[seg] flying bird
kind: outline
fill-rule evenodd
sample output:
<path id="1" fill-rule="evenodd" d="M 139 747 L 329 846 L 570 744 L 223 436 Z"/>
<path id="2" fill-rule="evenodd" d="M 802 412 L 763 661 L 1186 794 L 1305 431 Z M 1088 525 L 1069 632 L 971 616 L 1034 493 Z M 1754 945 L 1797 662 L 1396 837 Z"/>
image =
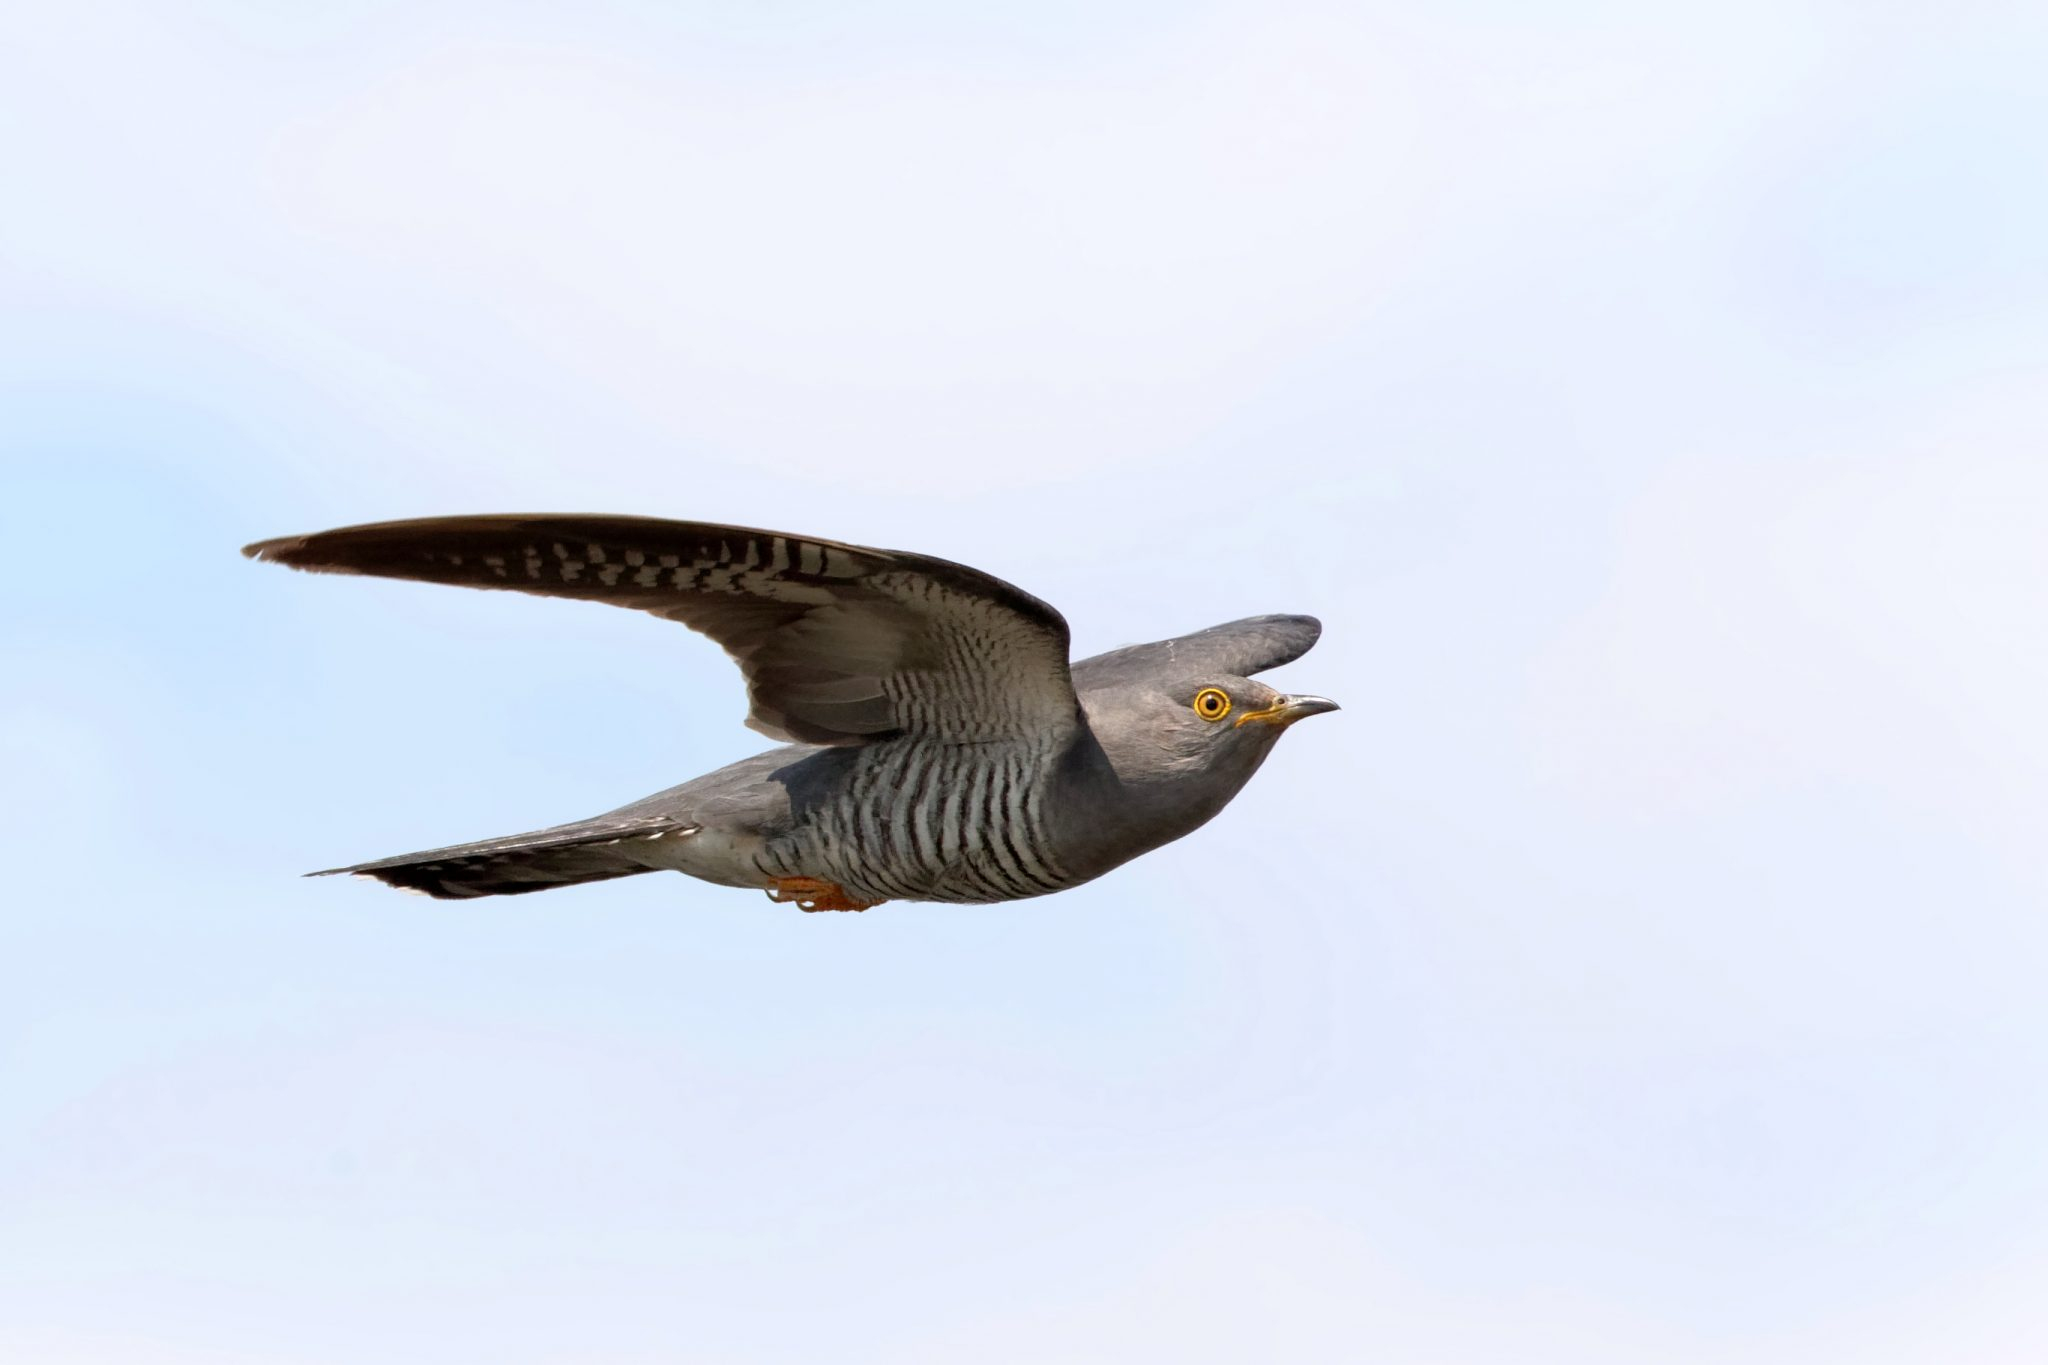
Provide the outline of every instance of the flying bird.
<path id="1" fill-rule="evenodd" d="M 360 574 L 589 600 L 647 612 L 709 635 L 740 665 L 750 701 L 749 727 L 785 744 L 602 815 L 550 828 L 331 869 L 444 898 L 510 895 L 669 869 L 815 911 L 859 911 L 892 899 L 984 904 L 1054 893 L 1088 881 L 1202 826 L 1236 795 L 1291 724 L 1338 707 L 1323 697 L 1280 693 L 1250 676 L 1297 659 L 1318 640 L 1319 622 L 1301 614 L 1254 617 L 1069 663 L 1069 625 L 1049 604 L 987 573 L 936 558 L 734 526 L 622 516 L 523 515 L 432 518 L 357 526 L 251 544 L 244 555 L 314 572 Z"/>

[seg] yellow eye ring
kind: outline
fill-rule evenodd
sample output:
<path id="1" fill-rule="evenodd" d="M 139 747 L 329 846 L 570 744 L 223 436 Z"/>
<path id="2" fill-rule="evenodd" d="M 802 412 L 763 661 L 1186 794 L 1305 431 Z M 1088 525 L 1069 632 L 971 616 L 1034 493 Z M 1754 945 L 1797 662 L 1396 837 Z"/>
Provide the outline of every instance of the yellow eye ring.
<path id="1" fill-rule="evenodd" d="M 1229 714 L 1232 704 L 1227 694 L 1218 688 L 1211 687 L 1200 690 L 1193 699 L 1192 706 L 1197 715 L 1204 720 L 1213 722 L 1221 720 Z"/>

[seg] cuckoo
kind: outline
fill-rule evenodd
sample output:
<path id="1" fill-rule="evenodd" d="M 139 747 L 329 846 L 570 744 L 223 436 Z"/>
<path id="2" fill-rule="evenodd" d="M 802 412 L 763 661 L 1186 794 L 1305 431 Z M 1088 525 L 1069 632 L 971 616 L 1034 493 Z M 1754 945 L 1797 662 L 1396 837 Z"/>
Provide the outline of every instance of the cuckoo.
<path id="1" fill-rule="evenodd" d="M 1201 827 L 1237 794 L 1292 723 L 1337 707 L 1323 697 L 1282 693 L 1250 676 L 1297 659 L 1317 641 L 1321 625 L 1309 615 L 1262 615 L 1069 663 L 1069 625 L 1050 605 L 995 576 L 933 557 L 732 526 L 621 515 L 455 516 L 364 525 L 255 543 L 244 554 L 291 567 L 591 600 L 651 613 L 709 635 L 740 665 L 750 702 L 748 726 L 784 744 L 606 814 L 549 828 L 332 869 L 443 898 L 509 895 L 669 869 L 815 911 L 863 910 L 891 899 L 986 904 L 1070 889 Z"/>

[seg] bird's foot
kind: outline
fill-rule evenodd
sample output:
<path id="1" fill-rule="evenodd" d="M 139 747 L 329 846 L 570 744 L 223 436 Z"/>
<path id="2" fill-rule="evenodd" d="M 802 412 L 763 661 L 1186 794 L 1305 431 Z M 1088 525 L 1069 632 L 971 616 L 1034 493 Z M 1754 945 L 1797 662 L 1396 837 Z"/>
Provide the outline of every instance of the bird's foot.
<path id="1" fill-rule="evenodd" d="M 862 911 L 883 902 L 858 900 L 833 882 L 807 877 L 777 878 L 768 892 L 770 899 L 779 904 L 795 904 L 802 910 L 808 912 L 841 911 Z"/>

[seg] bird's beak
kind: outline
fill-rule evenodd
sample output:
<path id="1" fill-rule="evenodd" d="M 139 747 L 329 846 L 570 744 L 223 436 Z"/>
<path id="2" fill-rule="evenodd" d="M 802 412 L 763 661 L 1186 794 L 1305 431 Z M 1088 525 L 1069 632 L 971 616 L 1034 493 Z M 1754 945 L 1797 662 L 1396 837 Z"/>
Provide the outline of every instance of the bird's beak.
<path id="1" fill-rule="evenodd" d="M 1240 726 L 1252 721 L 1271 724 L 1284 728 L 1305 717 L 1340 710 L 1338 704 L 1326 698 L 1309 695 L 1283 695 L 1269 707 L 1242 715 L 1235 724 Z"/>

